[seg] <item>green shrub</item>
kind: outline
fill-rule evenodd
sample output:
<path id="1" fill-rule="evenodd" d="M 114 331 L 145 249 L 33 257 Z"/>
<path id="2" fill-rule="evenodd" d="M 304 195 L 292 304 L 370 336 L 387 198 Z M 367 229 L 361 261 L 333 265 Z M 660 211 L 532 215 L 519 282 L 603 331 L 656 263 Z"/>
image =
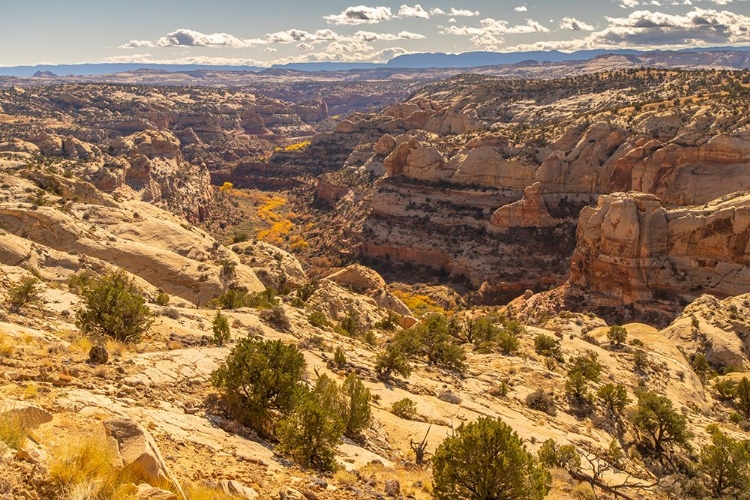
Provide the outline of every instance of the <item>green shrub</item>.
<path id="1" fill-rule="evenodd" d="M 371 407 L 370 409 L 371 395 L 370 390 L 366 387 L 356 374 L 349 374 L 342 385 L 342 391 L 346 404 L 345 434 L 350 437 L 355 437 L 359 435 L 369 426 L 371 419 Z"/>
<path id="2" fill-rule="evenodd" d="M 496 339 L 497 345 L 501 352 L 508 355 L 517 352 L 519 348 L 519 341 L 517 337 L 511 334 L 506 331 L 502 331 L 497 334 Z"/>
<path id="3" fill-rule="evenodd" d="M 721 432 L 718 428 L 713 428 L 712 433 L 712 442 L 702 447 L 700 454 L 700 469 L 705 475 L 709 487 L 715 498 L 733 498 L 742 492 L 746 492 L 750 483 L 750 441 L 744 440 L 740 441 L 731 438 Z"/>
<path id="4" fill-rule="evenodd" d="M 634 353 L 634 365 L 635 369 L 641 371 L 645 371 L 649 366 L 649 362 L 648 357 L 646 353 L 643 349 L 636 349 Z"/>
<path id="5" fill-rule="evenodd" d="M 280 341 L 260 340 L 246 338 L 240 340 L 222 364 L 211 374 L 211 380 L 214 386 L 222 390 L 229 411 L 233 418 L 267 436 L 273 436 L 273 421 L 278 412 L 287 413 L 293 409 L 295 395 L 299 388 L 299 383 L 304 372 L 305 362 L 303 355 L 296 346 L 284 344 Z"/>
<path id="6" fill-rule="evenodd" d="M 236 243 L 234 244 L 245 242 L 249 240 L 249 237 L 247 233 L 243 232 L 237 232 L 239 233 L 235 233 L 232 239 L 233 243 Z"/>
<path id="7" fill-rule="evenodd" d="M 399 344 L 394 343 L 388 346 L 377 355 L 375 369 L 379 376 L 388 380 L 393 372 L 407 378 L 411 375 L 411 367 L 407 358 Z"/>
<path id="8" fill-rule="evenodd" d="M 308 321 L 312 326 L 320 328 L 326 328 L 329 324 L 327 318 L 322 311 L 314 311 L 308 315 Z"/>
<path id="9" fill-rule="evenodd" d="M 339 325 L 335 328 L 336 332 L 342 335 L 354 338 L 361 336 L 364 332 L 364 328 L 360 320 L 360 316 L 358 312 L 352 308 L 349 308 L 346 317 L 340 321 Z"/>
<path id="10" fill-rule="evenodd" d="M 548 335 L 540 333 L 535 338 L 535 352 L 543 356 L 550 357 L 563 363 L 563 358 L 561 348 L 558 340 Z"/>
<path id="11" fill-rule="evenodd" d="M 41 291 L 38 286 L 40 281 L 34 276 L 28 276 L 23 278 L 15 285 L 8 289 L 9 299 L 9 309 L 14 312 L 18 312 L 26 305 L 40 301 Z"/>
<path id="12" fill-rule="evenodd" d="M 456 429 L 455 434 L 446 438 L 436 450 L 433 457 L 433 495 L 439 500 L 542 500 L 551 489 L 551 476 L 548 470 L 539 464 L 525 448 L 523 442 L 509 426 L 500 420 L 481 416 L 476 422 L 462 425 Z"/>
<path id="13" fill-rule="evenodd" d="M 732 401 L 736 396 L 737 391 L 735 385 L 732 381 L 728 379 L 719 380 L 714 383 L 714 390 L 716 391 L 718 399 L 725 401 Z"/>
<path id="14" fill-rule="evenodd" d="M 128 343 L 134 343 L 139 341 L 143 333 L 149 329 L 153 321 L 151 312 L 146 305 L 146 301 L 137 286 L 122 272 L 118 271 L 90 281 L 82 290 L 84 308 L 76 312 L 76 324 L 84 335 L 107 335 L 118 341 Z"/>
<path id="15" fill-rule="evenodd" d="M 532 409 L 546 413 L 551 416 L 556 416 L 556 407 L 553 395 L 542 390 L 543 389 L 538 389 L 527 396 L 525 401 L 527 406 Z"/>
<path id="16" fill-rule="evenodd" d="M 223 346 L 230 338 L 230 330 L 229 323 L 227 318 L 221 314 L 221 311 L 217 311 L 212 323 L 213 337 L 215 343 L 219 346 Z"/>
<path id="17" fill-rule="evenodd" d="M 397 401 L 392 404 L 391 411 L 394 415 L 404 419 L 411 420 L 417 415 L 417 410 L 416 403 L 412 400 L 408 398 L 404 398 L 404 399 Z"/>
<path id="18" fill-rule="evenodd" d="M 613 384 L 609 383 L 601 386 L 597 392 L 597 397 L 603 407 L 609 411 L 611 415 L 616 416 L 622 415 L 629 401 L 626 387 L 621 384 Z"/>
<path id="19" fill-rule="evenodd" d="M 610 343 L 615 346 L 618 347 L 626 341 L 628 335 L 627 330 L 623 327 L 618 325 L 614 325 L 610 327 L 607 333 L 607 337 Z"/>
<path id="20" fill-rule="evenodd" d="M 573 471 L 579 469 L 581 465 L 581 458 L 574 445 L 558 445 L 554 439 L 548 439 L 542 445 L 538 451 L 538 456 L 540 463 L 548 467 L 555 467 L 562 468 L 569 471 Z"/>
<path id="21" fill-rule="evenodd" d="M 579 400 L 584 400 L 588 398 L 588 382 L 598 382 L 602 367 L 597 361 L 598 355 L 592 351 L 588 351 L 585 355 L 580 355 L 571 360 L 571 365 L 568 370 L 568 377 L 566 383 L 566 391 L 569 396 Z"/>
<path id="22" fill-rule="evenodd" d="M 303 386 L 297 390 L 296 402 L 290 415 L 280 421 L 278 427 L 279 451 L 283 454 L 288 455 L 304 467 L 311 467 L 318 470 L 331 471 L 336 469 L 335 452 L 336 447 L 340 441 L 343 431 L 343 422 L 336 411 L 331 411 L 324 400 L 325 394 L 320 393 L 318 387 L 314 392 Z"/>
<path id="23" fill-rule="evenodd" d="M 272 287 L 266 287 L 264 291 L 251 294 L 245 294 L 242 298 L 241 302 L 242 306 L 260 309 L 270 309 L 278 306 L 278 300 L 276 297 L 277 291 Z"/>
<path id="24" fill-rule="evenodd" d="M 750 419 L 750 381 L 744 376 L 737 385 L 736 392 L 737 401 L 736 402 L 737 408 L 746 419 Z"/>
<path id="25" fill-rule="evenodd" d="M 638 433 L 641 444 L 650 448 L 658 454 L 663 453 L 668 445 L 674 444 L 687 447 L 690 434 L 687 429 L 687 418 L 675 411 L 670 399 L 647 390 L 639 395 L 637 406 L 632 415 L 632 422 Z"/>
<path id="26" fill-rule="evenodd" d="M 170 298 L 169 294 L 168 294 L 163 291 L 159 291 L 159 292 L 156 297 L 155 302 L 156 304 L 161 306 L 165 306 L 169 303 L 170 299 Z"/>
<path id="27" fill-rule="evenodd" d="M 341 367 L 346 366 L 347 362 L 346 356 L 344 350 L 339 346 L 335 349 L 333 361 L 336 365 L 336 366 Z"/>

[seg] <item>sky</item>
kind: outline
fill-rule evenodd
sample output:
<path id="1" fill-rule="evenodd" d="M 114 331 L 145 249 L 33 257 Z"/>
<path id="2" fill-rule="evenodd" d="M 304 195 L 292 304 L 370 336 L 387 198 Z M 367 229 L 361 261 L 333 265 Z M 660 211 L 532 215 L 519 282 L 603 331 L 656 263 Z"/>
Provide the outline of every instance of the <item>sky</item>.
<path id="1" fill-rule="evenodd" d="M 584 49 L 673 49 L 704 46 L 750 46 L 750 0 L 534 0 L 522 1 L 484 0 L 426 1 L 415 3 L 377 1 L 365 3 L 327 0 L 124 0 L 0 0 L 3 25 L 0 35 L 0 66 L 117 62 L 242 65 L 266 66 L 294 62 L 384 62 L 400 54 L 423 52 L 458 53 L 481 50 L 506 52 L 555 49 L 569 52 Z"/>

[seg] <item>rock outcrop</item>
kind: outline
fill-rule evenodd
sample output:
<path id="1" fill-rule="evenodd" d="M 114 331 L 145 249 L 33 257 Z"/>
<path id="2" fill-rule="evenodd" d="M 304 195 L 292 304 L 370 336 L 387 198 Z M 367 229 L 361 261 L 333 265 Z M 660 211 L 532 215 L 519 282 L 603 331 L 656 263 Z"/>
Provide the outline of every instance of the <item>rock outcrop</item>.
<path id="1" fill-rule="evenodd" d="M 492 215 L 490 219 L 490 225 L 500 228 L 523 227 L 549 227 L 554 226 L 560 222 L 552 217 L 547 208 L 541 193 L 541 184 L 537 182 L 533 185 L 526 188 L 522 199 L 518 201 L 504 206 L 496 210 Z"/>
<path id="2" fill-rule="evenodd" d="M 674 298 L 688 303 L 705 292 L 724 297 L 741 294 L 750 289 L 750 195 L 723 198 L 702 207 L 664 209 L 656 196 L 638 193 L 616 194 L 601 196 L 597 208 L 586 208 L 581 212 L 577 236 L 577 246 L 572 259 L 570 278 L 571 283 L 597 296 L 597 302 L 615 305 Z"/>

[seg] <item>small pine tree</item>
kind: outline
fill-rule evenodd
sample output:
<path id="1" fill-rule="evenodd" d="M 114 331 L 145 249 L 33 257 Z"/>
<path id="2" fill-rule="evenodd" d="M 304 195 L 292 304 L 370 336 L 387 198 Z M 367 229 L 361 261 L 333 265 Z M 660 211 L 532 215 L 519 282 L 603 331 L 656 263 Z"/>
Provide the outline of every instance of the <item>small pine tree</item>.
<path id="1" fill-rule="evenodd" d="M 411 367 L 407 358 L 399 344 L 394 343 L 388 346 L 377 355 L 375 369 L 379 376 L 384 379 L 389 379 L 392 373 L 396 373 L 406 378 L 411 375 Z"/>
<path id="2" fill-rule="evenodd" d="M 613 325 L 607 333 L 607 337 L 610 343 L 616 347 L 620 347 L 626 340 L 628 335 L 627 331 L 624 327 L 617 325 Z"/>
<path id="3" fill-rule="evenodd" d="M 220 310 L 217 310 L 216 314 L 213 320 L 212 327 L 213 331 L 214 341 L 218 346 L 223 346 L 230 338 L 230 329 L 227 317 L 223 316 Z"/>
<path id="4" fill-rule="evenodd" d="M 342 391 L 346 404 L 345 434 L 350 437 L 355 437 L 359 435 L 369 426 L 371 419 L 371 409 L 370 407 L 371 395 L 370 391 L 359 378 L 356 374 L 352 373 L 345 380 L 342 386 Z"/>
<path id="5" fill-rule="evenodd" d="M 525 448 L 523 442 L 509 426 L 500 420 L 484 417 L 480 417 L 477 421 L 462 425 L 438 447 L 433 456 L 433 494 L 439 500 L 542 500 L 551 489 L 551 475 Z"/>
<path id="6" fill-rule="evenodd" d="M 280 341 L 260 340 L 246 338 L 240 340 L 234 347 L 223 363 L 211 375 L 212 384 L 223 391 L 229 412 L 235 419 L 268 437 L 273 437 L 273 422 L 276 412 L 287 413 L 292 410 L 305 365 L 304 355 L 300 352 L 297 346 L 284 344 Z"/>
<path id="7" fill-rule="evenodd" d="M 737 407 L 738 409 L 746 419 L 750 419 L 750 381 L 747 377 L 743 377 L 738 384 L 736 389 L 737 403 Z"/>
<path id="8" fill-rule="evenodd" d="M 746 491 L 750 485 L 750 441 L 745 440 L 741 441 L 730 438 L 714 426 L 712 430 L 712 442 L 702 447 L 700 454 L 700 469 L 706 475 L 707 485 L 716 498 L 724 498 L 727 494 L 734 495 Z"/>
<path id="9" fill-rule="evenodd" d="M 638 433 L 642 444 L 649 447 L 658 454 L 662 454 L 668 445 L 674 444 L 687 447 L 690 434 L 687 428 L 687 418 L 675 411 L 670 399 L 647 390 L 639 395 L 638 403 L 632 415 L 632 422 Z"/>
<path id="10" fill-rule="evenodd" d="M 597 392 L 597 397 L 603 407 L 613 416 L 618 417 L 623 413 L 629 401 L 626 387 L 621 384 L 613 384 L 609 383 L 601 386 Z"/>
<path id="11" fill-rule="evenodd" d="M 344 350 L 339 346 L 335 349 L 333 361 L 338 368 L 345 366 L 347 362 L 346 356 Z"/>
<path id="12" fill-rule="evenodd" d="M 137 286 L 122 272 L 118 271 L 90 281 L 82 290 L 84 308 L 78 311 L 76 315 L 76 323 L 83 334 L 107 335 L 121 342 L 131 343 L 138 342 L 142 334 L 148 330 L 153 321 L 151 312 L 146 305 L 146 301 Z"/>
<path id="13" fill-rule="evenodd" d="M 566 382 L 566 392 L 572 397 L 579 400 L 586 400 L 588 397 L 588 382 L 598 382 L 601 373 L 602 367 L 597 361 L 598 355 L 592 351 L 588 351 L 586 355 L 581 355 L 571 360 L 571 365 L 568 371 L 568 378 Z"/>
<path id="14" fill-rule="evenodd" d="M 8 291 L 10 301 L 9 302 L 9 309 L 14 312 L 18 312 L 26 305 L 31 303 L 38 302 L 41 292 L 39 288 L 38 289 L 39 281 L 35 276 L 28 276 L 21 279 L 19 283 L 11 287 Z"/>

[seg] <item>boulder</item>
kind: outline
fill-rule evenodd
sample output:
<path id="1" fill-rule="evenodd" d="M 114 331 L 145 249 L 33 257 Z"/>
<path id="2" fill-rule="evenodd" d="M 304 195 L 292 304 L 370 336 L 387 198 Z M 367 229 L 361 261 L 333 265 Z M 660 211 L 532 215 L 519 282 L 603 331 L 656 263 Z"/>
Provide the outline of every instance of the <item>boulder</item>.
<path id="1" fill-rule="evenodd" d="M 541 193 L 541 183 L 538 182 L 526 188 L 522 199 L 514 203 L 501 207 L 494 212 L 490 220 L 491 225 L 499 228 L 526 227 L 554 227 L 559 221 L 553 218 L 550 214 Z"/>
<path id="2" fill-rule="evenodd" d="M 396 498 L 400 497 L 401 493 L 400 484 L 398 480 L 392 479 L 391 480 L 387 480 L 385 484 L 384 491 L 387 495 L 391 497 Z"/>
<path id="3" fill-rule="evenodd" d="M 249 500 L 255 500 L 259 498 L 259 495 L 253 488 L 247 487 L 235 480 L 222 480 L 218 483 L 221 490 L 228 495 L 232 495 Z"/>

